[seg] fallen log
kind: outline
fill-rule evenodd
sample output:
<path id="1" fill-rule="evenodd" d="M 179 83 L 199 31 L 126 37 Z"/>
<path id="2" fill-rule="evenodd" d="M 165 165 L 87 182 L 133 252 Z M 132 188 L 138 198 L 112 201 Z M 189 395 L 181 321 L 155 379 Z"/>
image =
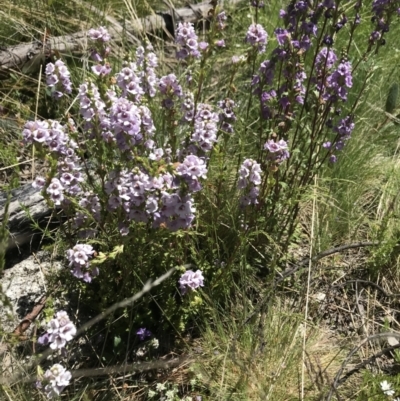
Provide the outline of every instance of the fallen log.
<path id="1" fill-rule="evenodd" d="M 44 55 L 49 54 L 54 51 L 66 55 L 73 53 L 82 53 L 88 48 L 87 41 L 87 31 L 82 31 L 77 33 L 55 37 L 49 37 L 43 42 L 38 40 L 33 42 L 23 43 L 8 47 L 0 51 L 0 80 L 8 77 L 10 73 L 16 70 L 33 72 L 36 65 L 38 69 Z M 147 34 L 151 33 L 164 32 L 174 36 L 174 27 L 177 22 L 190 22 L 195 23 L 209 18 L 213 6 L 212 1 L 205 2 L 177 9 L 170 9 L 169 11 L 151 15 L 147 17 L 128 22 L 124 26 L 114 19 L 110 17 L 107 18 L 110 24 L 108 28 L 111 35 L 114 40 L 118 40 L 123 35 L 133 42 L 140 42 L 138 38 L 142 38 Z M 230 0 L 226 3 L 230 5 L 235 5 L 244 0 Z"/>
<path id="2" fill-rule="evenodd" d="M 21 246 L 30 242 L 36 233 L 32 228 L 32 220 L 41 225 L 45 223 L 46 219 L 52 211 L 38 189 L 33 188 L 32 184 L 28 183 L 17 189 L 11 191 L 11 197 L 8 209 L 8 222 L 9 238 L 6 250 L 8 251 L 16 247 Z M 0 193 L 0 221 L 4 220 L 5 211 L 5 207 L 7 200 L 7 193 Z"/>

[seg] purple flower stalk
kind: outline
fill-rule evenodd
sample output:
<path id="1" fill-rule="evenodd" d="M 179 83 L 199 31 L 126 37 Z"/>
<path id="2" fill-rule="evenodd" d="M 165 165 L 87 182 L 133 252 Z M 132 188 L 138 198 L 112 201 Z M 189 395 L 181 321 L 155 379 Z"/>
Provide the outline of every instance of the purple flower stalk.
<path id="1" fill-rule="evenodd" d="M 198 43 L 198 38 L 195 32 L 194 25 L 191 23 L 183 22 L 185 23 L 179 23 L 176 32 L 176 43 L 182 47 L 177 53 L 176 55 L 178 59 L 185 59 L 190 56 L 197 58 L 201 56 Z"/>
<path id="2" fill-rule="evenodd" d="M 252 24 L 249 28 L 246 35 L 246 42 L 253 46 L 253 47 L 257 47 L 259 53 L 261 53 L 265 52 L 267 41 L 268 36 L 267 33 L 263 27 L 259 24 Z"/>
<path id="3" fill-rule="evenodd" d="M 183 97 L 183 93 L 182 88 L 174 74 L 169 74 L 169 75 L 161 77 L 159 81 L 159 90 L 165 97 L 162 102 L 162 106 L 167 109 L 172 109 L 175 104 L 173 99 L 176 97 L 179 98 Z"/>
<path id="4" fill-rule="evenodd" d="M 62 97 L 65 93 L 70 94 L 72 91 L 72 84 L 70 80 L 70 73 L 68 69 L 62 60 L 58 60 L 54 63 L 48 63 L 45 70 L 46 80 L 47 86 L 52 89 L 52 96 L 58 99 Z"/>
<path id="5" fill-rule="evenodd" d="M 187 270 L 181 277 L 179 280 L 180 289 L 183 296 L 185 294 L 189 291 L 193 291 L 200 287 L 204 287 L 204 280 L 203 273 L 199 270 L 198 269 L 195 273 L 191 270 Z"/>
<path id="6" fill-rule="evenodd" d="M 234 132 L 233 128 L 232 123 L 236 121 L 236 116 L 233 110 L 235 107 L 235 102 L 232 100 L 228 98 L 225 99 L 218 102 L 218 107 L 222 110 L 219 114 L 219 119 L 221 126 L 221 130 L 228 133 L 232 134 Z"/>
<path id="7" fill-rule="evenodd" d="M 194 131 L 191 140 L 194 143 L 204 152 L 209 152 L 217 141 L 217 134 L 218 130 L 217 123 L 219 122 L 219 118 L 217 114 L 213 112 L 211 106 L 204 104 L 199 104 L 197 108 L 197 112 L 195 116 L 194 125 Z"/>
<path id="8" fill-rule="evenodd" d="M 252 159 L 246 159 L 242 164 L 239 170 L 239 179 L 237 185 L 238 189 L 244 190 L 244 195 L 241 196 L 240 201 L 240 205 L 243 207 L 247 206 L 251 204 L 258 204 L 259 186 L 261 183 L 261 173 L 262 171 L 260 165 Z"/>
<path id="9" fill-rule="evenodd" d="M 153 51 L 153 48 L 149 43 L 146 47 L 146 51 L 143 47 L 139 47 L 136 52 L 137 64 L 140 72 L 139 75 L 141 79 L 141 86 L 145 92 L 151 97 L 155 96 L 159 81 L 156 75 L 155 69 L 158 65 L 158 60 L 156 55 Z"/>
<path id="10" fill-rule="evenodd" d="M 227 16 L 224 10 L 218 14 L 216 20 L 217 18 L 217 25 L 219 30 L 223 30 L 224 29 L 226 25 L 225 23 L 227 20 Z"/>

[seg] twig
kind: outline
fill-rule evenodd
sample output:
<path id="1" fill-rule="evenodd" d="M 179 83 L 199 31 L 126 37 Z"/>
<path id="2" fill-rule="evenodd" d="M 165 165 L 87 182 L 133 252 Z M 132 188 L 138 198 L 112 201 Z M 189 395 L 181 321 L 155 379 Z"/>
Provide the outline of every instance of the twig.
<path id="1" fill-rule="evenodd" d="M 14 167 L 24 164 L 30 163 L 30 162 L 34 161 L 34 159 L 31 159 L 27 160 L 13 164 L 2 168 L 0 168 L 0 171 L 3 171 L 8 169 Z"/>
<path id="2" fill-rule="evenodd" d="M 400 334 L 393 332 L 387 332 L 385 333 L 380 333 L 373 335 L 367 337 L 361 341 L 361 343 L 352 349 L 342 364 L 340 368 L 335 377 L 328 395 L 326 401 L 330 401 L 334 393 L 337 389 L 339 385 L 343 383 L 340 379 L 345 368 L 345 367 L 349 362 L 352 356 L 364 345 L 368 342 L 372 340 L 380 339 L 390 337 L 394 337 L 400 340 Z"/>
<path id="3" fill-rule="evenodd" d="M 22 336 L 23 333 L 29 328 L 31 324 L 42 310 L 44 307 L 47 300 L 47 296 L 43 296 L 40 300 L 33 308 L 31 312 L 26 315 L 14 330 L 12 334 L 16 336 Z"/>
<path id="4" fill-rule="evenodd" d="M 362 242 L 350 244 L 346 244 L 341 246 L 329 249 L 318 254 L 311 259 L 311 261 L 314 262 L 318 261 L 323 258 L 349 249 L 353 249 L 365 247 L 376 246 L 381 242 L 375 241 L 373 242 Z M 280 273 L 280 277 L 276 280 L 276 284 L 282 281 L 286 278 L 299 270 L 308 266 L 310 259 L 307 257 L 298 264 L 293 267 L 287 269 Z"/>
<path id="5" fill-rule="evenodd" d="M 311 262 L 316 262 L 323 258 L 331 255 L 337 253 L 344 251 L 344 250 L 379 245 L 379 242 L 375 241 L 376 242 L 363 242 L 350 244 L 346 244 L 341 246 L 329 249 L 320 253 L 312 258 L 311 257 Z M 286 278 L 303 268 L 304 268 L 310 263 L 310 259 L 309 256 L 293 267 L 287 269 L 282 272 L 279 277 L 275 280 L 273 288 L 277 288 L 275 287 Z M 263 306 L 268 300 L 271 293 L 270 291 L 267 296 L 264 297 L 257 306 L 251 315 L 244 320 L 243 326 L 247 324 L 253 317 Z"/>
<path id="6" fill-rule="evenodd" d="M 371 356 L 371 357 L 355 366 L 355 367 L 344 375 L 338 382 L 339 385 L 344 383 L 348 378 L 364 367 L 369 364 L 376 359 L 385 354 L 396 349 L 400 348 L 400 343 L 393 346 L 386 348 L 375 354 Z M 389 333 L 392 334 L 394 333 Z"/>
<path id="7" fill-rule="evenodd" d="M 354 279 L 356 280 L 349 280 L 341 284 L 336 285 L 331 287 L 331 288 L 335 288 L 342 287 L 348 284 L 353 283 L 359 283 L 368 285 L 375 288 L 376 289 L 382 293 L 384 297 L 392 298 L 396 297 L 400 297 L 400 293 L 391 294 L 387 293 L 385 289 L 379 285 L 371 281 L 358 279 Z"/>

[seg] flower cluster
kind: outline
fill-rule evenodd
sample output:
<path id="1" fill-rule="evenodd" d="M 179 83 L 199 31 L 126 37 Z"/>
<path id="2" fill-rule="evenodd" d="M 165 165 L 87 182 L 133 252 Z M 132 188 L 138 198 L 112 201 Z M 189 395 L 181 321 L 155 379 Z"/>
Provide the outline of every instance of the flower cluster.
<path id="1" fill-rule="evenodd" d="M 400 15 L 400 7 L 398 1 L 386 0 L 374 0 L 372 3 L 372 12 L 373 16 L 371 20 L 375 25 L 375 29 L 371 33 L 369 40 L 369 44 L 370 48 L 380 40 L 380 44 L 382 45 L 385 43 L 383 37 L 385 33 L 389 32 L 391 18 L 395 15 Z"/>
<path id="2" fill-rule="evenodd" d="M 268 152 L 267 156 L 267 160 L 274 164 L 280 164 L 284 161 L 289 158 L 290 155 L 288 150 L 288 146 L 287 142 L 282 139 L 278 141 L 272 139 L 267 141 L 264 145 L 264 149 Z"/>
<path id="3" fill-rule="evenodd" d="M 79 159 L 75 151 L 77 147 L 77 143 L 68 136 L 68 128 L 55 121 L 41 121 L 28 121 L 25 125 L 22 134 L 25 143 L 35 143 L 42 151 L 51 153 L 58 161 L 57 177 L 53 177 L 46 188 L 46 193 L 56 206 L 62 205 L 66 193 L 70 195 L 76 195 L 81 192 L 80 185 L 83 179 L 78 163 Z M 43 177 L 37 177 L 34 182 L 33 186 L 41 189 L 45 187 L 46 181 Z M 70 129 L 73 130 L 74 126 L 70 124 Z"/>
<path id="4" fill-rule="evenodd" d="M 108 31 L 105 27 L 100 27 L 96 29 L 90 29 L 88 32 L 88 38 L 92 41 L 93 47 L 90 51 L 90 58 L 98 63 L 91 67 L 92 72 L 97 76 L 103 76 L 107 75 L 111 73 L 111 66 L 106 60 L 110 52 L 110 48 L 107 43 L 110 41 L 111 37 Z"/>
<path id="5" fill-rule="evenodd" d="M 181 277 L 179 280 L 180 289 L 182 294 L 186 294 L 188 290 L 192 291 L 200 287 L 204 287 L 204 278 L 202 272 L 198 269 L 195 273 L 191 270 L 187 270 Z"/>
<path id="6" fill-rule="evenodd" d="M 323 147 L 330 150 L 330 154 L 329 161 L 333 163 L 337 161 L 337 156 L 332 152 L 335 150 L 340 151 L 344 148 L 346 140 L 350 139 L 352 131 L 354 130 L 355 126 L 354 120 L 353 116 L 349 115 L 339 120 L 336 126 L 329 119 L 327 125 L 327 126 L 331 128 L 335 135 L 335 139 L 334 139 L 333 143 L 329 141 L 323 143 Z"/>
<path id="7" fill-rule="evenodd" d="M 259 24 L 252 24 L 249 28 L 246 35 L 246 42 L 253 46 L 257 48 L 258 52 L 261 53 L 265 52 L 267 41 L 268 36 L 267 33 L 263 27 Z"/>
<path id="8" fill-rule="evenodd" d="M 69 318 L 68 314 L 64 311 L 60 311 L 56 313 L 56 317 L 50 320 L 47 325 L 47 330 L 45 334 L 38 338 L 38 343 L 44 345 L 50 344 L 50 348 L 55 349 L 60 349 L 65 347 L 67 342 L 72 340 L 76 333 L 76 328 Z"/>
<path id="9" fill-rule="evenodd" d="M 66 255 L 69 262 L 69 266 L 72 267 L 71 271 L 74 276 L 78 278 L 82 279 L 86 282 L 91 282 L 93 276 L 97 276 L 99 272 L 97 267 L 90 268 L 90 264 L 89 260 L 94 253 L 92 246 L 85 244 L 77 244 L 71 249 L 67 250 Z"/>
<path id="10" fill-rule="evenodd" d="M 105 27 L 102 26 L 98 28 L 97 29 L 93 28 L 88 31 L 88 37 L 93 41 L 99 42 L 100 43 L 104 43 L 110 41 L 111 37 L 108 31 Z"/>
<path id="11" fill-rule="evenodd" d="M 235 107 L 235 102 L 228 98 L 226 99 L 218 102 L 218 107 L 222 110 L 219 114 L 219 121 L 221 125 L 221 130 L 230 134 L 234 132 L 232 123 L 236 121 L 236 116 L 233 110 Z"/>
<path id="12" fill-rule="evenodd" d="M 65 93 L 70 94 L 72 91 L 72 84 L 70 80 L 70 73 L 68 69 L 62 60 L 58 60 L 54 63 L 48 63 L 45 69 L 46 81 L 47 87 L 51 88 L 51 92 L 52 96 L 58 99 L 62 97 Z"/>
<path id="13" fill-rule="evenodd" d="M 189 155 L 185 157 L 182 163 L 179 164 L 176 169 L 177 174 L 181 176 L 187 183 L 191 191 L 196 192 L 201 189 L 201 185 L 199 181 L 200 177 L 206 179 L 207 169 L 204 159 L 200 158 L 195 155 Z"/>
<path id="14" fill-rule="evenodd" d="M 212 108 L 206 104 L 200 103 L 197 107 L 197 112 L 195 116 L 194 123 L 194 129 L 191 141 L 199 147 L 199 149 L 206 153 L 210 151 L 215 143 L 217 142 L 217 137 L 219 117 L 217 113 L 213 112 Z"/>
<path id="15" fill-rule="evenodd" d="M 43 382 L 47 383 L 43 391 L 46 393 L 47 398 L 51 399 L 54 397 L 58 397 L 64 389 L 65 387 L 69 385 L 72 377 L 71 373 L 65 369 L 62 365 L 58 364 L 54 364 L 53 366 L 44 373 Z"/>
<path id="16" fill-rule="evenodd" d="M 141 84 L 143 91 L 147 94 L 152 98 L 156 95 L 157 87 L 159 81 L 156 75 L 155 69 L 158 65 L 158 60 L 156 55 L 153 51 L 153 48 L 151 44 L 147 44 L 146 49 L 141 46 L 139 46 L 136 52 L 137 62 L 139 73 L 141 80 Z"/>
<path id="17" fill-rule="evenodd" d="M 117 82 L 118 86 L 122 89 L 122 99 L 127 100 L 124 98 L 131 98 L 135 103 L 139 103 L 142 95 L 145 93 L 141 85 L 142 82 L 141 75 L 138 70 L 137 64 L 133 62 L 125 63 L 123 68 L 117 75 Z"/>
<path id="18" fill-rule="evenodd" d="M 181 111 L 183 112 L 182 123 L 189 123 L 193 121 L 194 117 L 194 106 L 195 108 L 194 101 L 194 96 L 192 92 L 188 92 L 184 94 L 183 100 L 181 106 Z"/>
<path id="19" fill-rule="evenodd" d="M 200 55 L 198 39 L 194 27 L 192 23 L 185 22 L 183 23 L 179 23 L 176 32 L 176 43 L 181 46 L 181 48 L 176 55 L 178 59 L 185 59 L 190 56 L 195 58 L 199 58 L 201 54 Z"/>
<path id="20" fill-rule="evenodd" d="M 223 11 L 219 13 L 216 18 L 217 22 L 217 25 L 219 30 L 223 30 L 224 29 L 226 25 L 225 23 L 227 20 L 228 19 L 226 14 L 225 11 Z"/>
<path id="21" fill-rule="evenodd" d="M 316 83 L 316 87 L 323 100 L 327 101 L 331 104 L 336 103 L 340 100 L 343 101 L 347 101 L 348 88 L 352 88 L 352 70 L 351 63 L 343 58 L 335 69 L 335 65 L 338 59 L 338 58 L 333 50 L 325 47 L 317 54 L 315 63 L 316 69 L 316 76 L 312 79 Z"/>
<path id="22" fill-rule="evenodd" d="M 327 77 L 326 82 L 327 87 L 328 91 L 324 93 L 323 98 L 330 101 L 334 104 L 339 98 L 343 101 L 347 101 L 347 88 L 351 88 L 352 84 L 351 63 L 348 61 L 342 61 L 337 67 L 332 74 Z"/>
<path id="23" fill-rule="evenodd" d="M 261 183 L 261 173 L 262 171 L 260 165 L 255 161 L 251 159 L 246 159 L 242 164 L 239 170 L 239 179 L 237 185 L 238 189 L 244 190 L 244 195 L 242 195 L 240 199 L 240 203 L 242 207 L 258 203 L 259 187 Z"/>
<path id="24" fill-rule="evenodd" d="M 277 46 L 271 53 L 270 60 L 265 60 L 261 63 L 258 74 L 253 77 L 252 84 L 255 94 L 259 96 L 261 108 L 261 116 L 266 120 L 273 119 L 278 122 L 278 136 L 286 135 L 286 127 L 291 124 L 291 117 L 296 115 L 296 106 L 300 106 L 302 111 L 306 96 L 309 100 L 314 95 L 310 90 L 307 95 L 305 82 L 307 78 L 311 79 L 316 85 L 321 94 L 321 99 L 330 102 L 347 99 L 347 90 L 352 86 L 351 69 L 351 64 L 345 60 L 335 70 L 331 71 L 336 62 L 336 55 L 324 48 L 316 58 L 313 71 L 316 76 L 308 77 L 304 63 L 304 54 L 311 49 L 313 40 L 318 36 L 318 23 L 321 17 L 331 18 L 336 7 L 335 3 L 329 0 L 318 3 L 315 7 L 303 0 L 288 3 L 287 9 L 280 11 L 280 15 L 283 20 L 284 27 L 279 27 L 274 30 Z M 347 17 L 339 17 L 333 24 L 337 32 L 347 21 Z M 329 47 L 333 44 L 332 36 L 326 34 L 323 38 L 324 43 Z M 277 67 L 279 67 L 279 86 L 273 87 Z M 254 28 L 254 23 L 249 30 L 250 33 Z M 251 40 L 247 35 L 246 40 Z M 258 35 L 250 35 L 251 38 Z M 254 45 L 256 40 L 252 39 Z"/>
<path id="25" fill-rule="evenodd" d="M 164 95 L 164 98 L 162 102 L 162 106 L 167 109 L 171 109 L 175 106 L 174 97 L 179 98 L 183 97 L 183 93 L 182 88 L 178 81 L 176 76 L 173 74 L 169 74 L 169 75 L 161 77 L 159 81 L 159 90 L 162 95 Z"/>

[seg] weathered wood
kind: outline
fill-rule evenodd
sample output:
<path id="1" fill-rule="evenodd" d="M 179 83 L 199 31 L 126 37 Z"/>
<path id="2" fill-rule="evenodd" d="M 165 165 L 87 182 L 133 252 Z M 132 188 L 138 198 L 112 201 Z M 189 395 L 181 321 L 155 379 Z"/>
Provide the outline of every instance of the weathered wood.
<path id="1" fill-rule="evenodd" d="M 32 71 L 36 66 L 40 65 L 40 61 L 44 54 L 48 54 L 52 51 L 56 51 L 61 54 L 82 53 L 88 48 L 87 30 L 73 34 L 47 38 L 45 43 L 39 41 L 24 43 L 9 47 L 0 51 L 0 78 L 6 78 L 12 70 Z M 213 7 L 210 1 L 197 4 L 178 9 L 171 9 L 170 11 L 152 15 L 127 23 L 123 26 L 113 19 L 108 29 L 113 39 L 117 40 L 123 35 L 132 41 L 140 42 L 138 39 L 149 33 L 164 32 L 169 32 L 173 37 L 174 33 L 174 23 L 179 22 L 197 22 L 203 19 L 209 18 L 209 14 Z M 234 5 L 243 0 L 230 0 L 229 4 Z"/>
<path id="2" fill-rule="evenodd" d="M 10 235 L 7 247 L 7 250 L 9 250 L 27 243 L 32 239 L 34 232 L 31 227 L 33 220 L 39 223 L 43 223 L 46 217 L 51 214 L 51 210 L 44 199 L 40 194 L 40 191 L 32 187 L 32 184 L 27 184 L 11 192 L 11 199 L 8 210 L 9 215 L 8 226 Z M 5 207 L 7 200 L 7 193 L 0 193 L 0 221 L 4 220 Z M 25 209 L 29 211 L 30 218 L 25 210 Z"/>

